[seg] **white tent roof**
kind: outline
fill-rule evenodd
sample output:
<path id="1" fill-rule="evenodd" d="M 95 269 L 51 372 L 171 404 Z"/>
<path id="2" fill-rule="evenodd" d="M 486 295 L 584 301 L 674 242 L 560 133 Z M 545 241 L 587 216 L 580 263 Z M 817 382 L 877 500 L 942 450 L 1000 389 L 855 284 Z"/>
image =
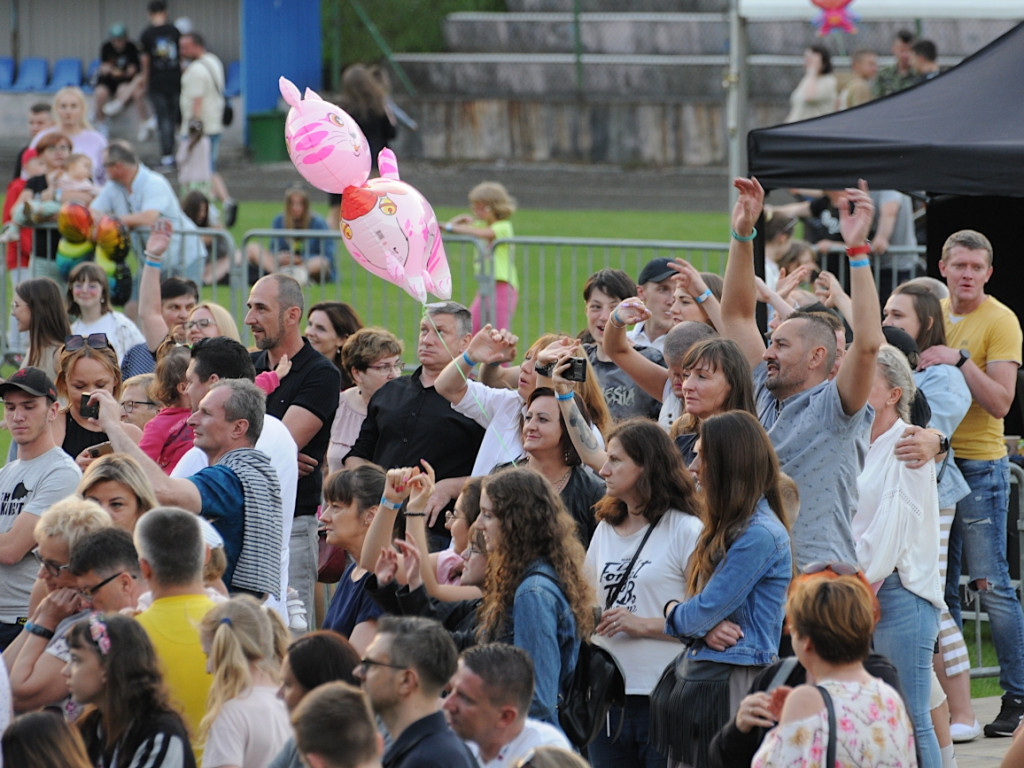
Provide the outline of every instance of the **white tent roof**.
<path id="1" fill-rule="evenodd" d="M 1016 19 L 1024 17 L 1024 4 L 1018 0 L 855 0 L 846 9 L 864 20 L 933 18 Z M 810 19 L 822 10 L 807 0 L 739 0 L 739 15 L 751 20 L 770 19 Z"/>

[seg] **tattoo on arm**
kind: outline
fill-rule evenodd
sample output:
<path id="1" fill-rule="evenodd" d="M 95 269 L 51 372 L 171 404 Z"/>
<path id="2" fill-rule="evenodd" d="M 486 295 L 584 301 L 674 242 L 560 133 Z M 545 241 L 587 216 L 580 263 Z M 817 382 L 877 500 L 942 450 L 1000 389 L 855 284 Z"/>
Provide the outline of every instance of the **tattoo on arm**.
<path id="1" fill-rule="evenodd" d="M 580 413 L 577 406 L 573 403 L 571 412 L 568 419 L 570 427 L 574 430 L 581 444 L 588 450 L 594 451 L 599 449 L 599 445 L 593 432 Z"/>

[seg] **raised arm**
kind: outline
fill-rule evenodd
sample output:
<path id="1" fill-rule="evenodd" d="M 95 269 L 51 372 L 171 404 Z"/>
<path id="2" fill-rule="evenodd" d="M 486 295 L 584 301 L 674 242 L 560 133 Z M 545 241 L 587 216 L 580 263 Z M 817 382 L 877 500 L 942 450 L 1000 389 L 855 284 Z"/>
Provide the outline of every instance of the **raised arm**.
<path id="1" fill-rule="evenodd" d="M 648 359 L 638 352 L 629 341 L 625 330 L 626 326 L 645 321 L 652 316 L 641 298 L 634 297 L 622 301 L 612 313 L 605 328 L 604 349 L 614 363 L 620 368 L 650 396 L 661 402 L 663 397 L 665 384 L 668 378 L 667 369 Z"/>
<path id="2" fill-rule="evenodd" d="M 732 236 L 724 279 L 723 294 L 721 304 L 721 332 L 723 336 L 737 342 L 752 369 L 761 362 L 765 349 L 764 341 L 756 322 L 756 293 L 753 242 L 745 240 L 737 240 L 736 235 L 746 239 L 752 234 L 763 205 L 764 191 L 756 179 L 736 178 L 733 184 L 740 193 L 733 210 L 731 220 Z"/>
<path id="3" fill-rule="evenodd" d="M 170 331 L 163 316 L 160 288 L 162 258 L 169 245 L 172 227 L 170 221 L 161 217 L 153 226 L 145 247 L 142 272 L 139 287 L 139 301 L 138 308 L 140 324 L 148 349 L 155 351 Z"/>
<path id="4" fill-rule="evenodd" d="M 873 220 L 874 207 L 865 182 L 861 180 L 859 188 L 848 188 L 839 203 L 841 233 L 850 259 L 851 313 L 849 320 L 853 333 L 853 341 L 845 355 L 836 378 L 836 382 L 844 412 L 850 415 L 861 409 L 867 401 L 873 383 L 878 349 L 885 341 L 881 324 L 881 313 L 872 270 L 867 256 L 871 251 L 866 239 Z"/>
<path id="5" fill-rule="evenodd" d="M 189 480 L 169 477 L 158 464 L 142 451 L 120 422 L 120 407 L 111 394 L 103 390 L 96 390 L 89 401 L 100 406 L 99 424 L 108 436 L 115 452 L 128 454 L 137 461 L 152 484 L 158 501 L 163 505 L 178 506 L 198 514 L 203 506 L 198 487 Z"/>
<path id="6" fill-rule="evenodd" d="M 669 267 L 677 272 L 673 279 L 676 290 L 681 290 L 691 297 L 702 311 L 707 319 L 716 330 L 721 331 L 721 309 L 719 300 L 707 286 L 700 273 L 688 262 L 678 257 L 674 262 L 669 262 Z"/>
<path id="7" fill-rule="evenodd" d="M 506 330 L 498 330 L 487 324 L 474 335 L 464 353 L 451 360 L 440 373 L 434 383 L 435 390 L 453 404 L 459 404 L 465 396 L 468 388 L 467 377 L 477 363 L 488 364 L 506 362 L 515 358 L 518 338 Z"/>

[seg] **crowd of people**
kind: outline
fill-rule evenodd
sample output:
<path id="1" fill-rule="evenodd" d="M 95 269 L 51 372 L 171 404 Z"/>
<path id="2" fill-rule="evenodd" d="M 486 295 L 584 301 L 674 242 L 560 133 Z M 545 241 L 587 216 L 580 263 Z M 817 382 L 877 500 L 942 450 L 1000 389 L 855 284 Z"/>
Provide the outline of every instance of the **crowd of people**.
<path id="1" fill-rule="evenodd" d="M 176 230 L 161 218 L 145 241 L 137 324 L 113 309 L 101 267 L 76 266 L 66 293 L 48 276 L 22 280 L 11 303 L 11 316 L 30 340 L 24 366 L 0 384 L 12 449 L 0 473 L 0 683 L 3 756 L 9 765 L 157 766 L 586 765 L 603 766 L 802 765 L 833 753 L 841 765 L 955 766 L 954 743 L 981 735 L 970 702 L 968 660 L 960 628 L 959 578 L 963 564 L 989 618 L 1001 671 L 1002 709 L 985 736 L 1011 736 L 1024 716 L 1024 616 L 1011 586 L 1004 550 L 1008 468 L 1001 421 L 1012 401 L 1023 341 L 1017 317 L 984 289 L 993 272 L 991 243 L 980 233 L 963 229 L 944 243 L 939 281 L 912 279 L 879 300 L 870 233 L 879 231 L 881 212 L 865 184 L 831 194 L 850 285 L 823 271 L 799 310 L 790 298 L 806 264 L 768 284 L 755 276 L 753 243 L 765 196 L 755 179 L 738 179 L 724 279 L 677 260 L 653 259 L 634 280 L 622 270 L 600 269 L 583 286 L 587 325 L 578 336 L 547 332 L 525 346 L 505 327 L 475 327 L 472 310 L 452 301 L 426 305 L 409 376 L 401 342 L 384 328 L 364 327 L 355 308 L 339 301 L 307 306 L 295 276 L 275 271 L 252 284 L 245 319 L 256 346 L 247 350 L 229 313 L 200 297 L 194 281 L 164 271 Z M 570 744 L 559 716 L 585 646 L 599 645 L 618 660 L 626 692 L 592 742 Z M 140 167 L 114 143 L 103 152 L 111 185 L 139 179 Z M 774 311 L 768 345 L 754 318 L 759 299 Z M 771 218 L 766 245 L 788 235 Z"/>

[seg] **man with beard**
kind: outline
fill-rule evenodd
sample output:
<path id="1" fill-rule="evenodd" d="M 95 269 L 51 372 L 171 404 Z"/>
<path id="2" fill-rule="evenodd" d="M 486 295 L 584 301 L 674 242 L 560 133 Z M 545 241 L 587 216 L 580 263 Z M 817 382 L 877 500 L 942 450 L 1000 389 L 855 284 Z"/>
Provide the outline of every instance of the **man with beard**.
<path id="1" fill-rule="evenodd" d="M 314 621 L 314 592 L 317 574 L 317 509 L 320 505 L 324 463 L 332 425 L 339 401 L 340 372 L 330 361 L 314 349 L 301 333 L 300 326 L 304 312 L 302 289 L 294 279 L 282 274 L 271 274 L 257 281 L 251 289 L 245 322 L 252 330 L 258 350 L 250 355 L 257 373 L 274 370 L 284 355 L 291 361 L 291 369 L 278 388 L 267 396 L 265 412 L 280 419 L 288 429 L 299 448 L 300 469 L 290 539 L 289 570 L 289 586 L 297 591 L 305 606 L 310 628 Z"/>

